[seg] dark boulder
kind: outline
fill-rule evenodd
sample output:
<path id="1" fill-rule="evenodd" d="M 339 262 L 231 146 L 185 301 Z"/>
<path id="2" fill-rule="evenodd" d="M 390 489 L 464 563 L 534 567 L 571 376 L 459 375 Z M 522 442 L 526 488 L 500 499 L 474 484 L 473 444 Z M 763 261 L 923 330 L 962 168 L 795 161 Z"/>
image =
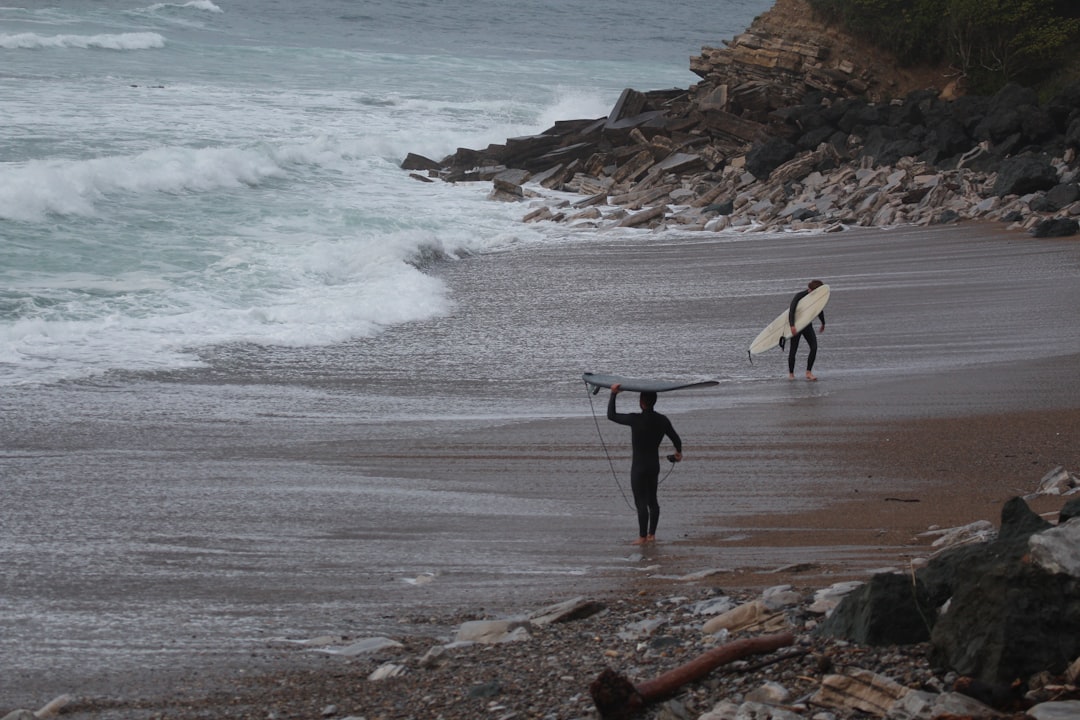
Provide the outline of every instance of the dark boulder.
<path id="1" fill-rule="evenodd" d="M 1063 88 L 1046 104 L 1046 108 L 1060 130 L 1064 131 L 1068 126 L 1069 121 L 1076 117 L 1076 113 L 1080 111 L 1080 82 L 1075 82 Z"/>
<path id="2" fill-rule="evenodd" d="M 847 133 L 864 134 L 872 128 L 878 127 L 886 124 L 888 109 L 865 103 L 852 106 L 836 124 L 839 129 Z"/>
<path id="3" fill-rule="evenodd" d="M 724 216 L 731 215 L 734 210 L 734 204 L 732 200 L 728 200 L 723 202 L 711 204 L 703 208 L 703 213 L 713 214 L 713 213 Z"/>
<path id="4" fill-rule="evenodd" d="M 804 133 L 796 139 L 796 145 L 799 150 L 814 150 L 822 143 L 829 142 L 834 133 L 836 132 L 834 128 L 829 126 L 822 126 Z"/>
<path id="5" fill-rule="evenodd" d="M 1057 171 L 1046 158 L 1029 155 L 1007 158 L 1001 165 L 992 190 L 993 194 L 999 197 L 1007 195 L 1019 195 L 1048 190 L 1059 183 Z"/>
<path id="6" fill-rule="evenodd" d="M 1053 527 L 1030 509 L 1021 498 L 1013 498 L 1003 508 L 1001 526 L 997 539 L 992 542 L 958 548 L 939 557 L 918 573 L 935 605 L 948 603 L 931 630 L 931 660 L 935 665 L 990 683 L 1008 683 L 1045 670 L 1059 672 L 1080 653 L 1080 579 L 1050 572 L 1030 562 L 1030 538 Z"/>
<path id="7" fill-rule="evenodd" d="M 975 141 L 965 130 L 962 124 L 953 117 L 945 117 L 940 122 L 933 125 L 925 137 L 924 142 L 927 148 L 936 149 L 941 157 L 949 157 L 961 154 L 971 149 L 975 145 Z"/>
<path id="8" fill-rule="evenodd" d="M 996 144 L 1002 142 L 1011 135 L 1020 133 L 1023 116 L 1018 109 L 1010 108 L 1005 108 L 988 113 L 973 129 L 973 133 L 976 139 L 981 141 L 985 140 Z"/>
<path id="9" fill-rule="evenodd" d="M 1080 148 L 1080 117 L 1072 120 L 1067 127 L 1064 139 L 1066 146 L 1074 148 Z"/>
<path id="10" fill-rule="evenodd" d="M 746 157 L 746 170 L 759 179 L 766 179 L 772 171 L 784 163 L 794 158 L 798 151 L 795 145 L 781 138 L 773 138 L 752 148 Z"/>
<path id="11" fill-rule="evenodd" d="M 1060 237 L 1069 237 L 1077 234 L 1080 230 L 1080 224 L 1077 220 L 1070 218 L 1051 218 L 1040 222 L 1035 226 L 1031 232 L 1032 236 L 1037 238 Z"/>
<path id="12" fill-rule="evenodd" d="M 1045 197 L 1049 204 L 1051 212 L 1060 210 L 1075 202 L 1080 199 L 1080 187 L 1075 183 L 1062 183 L 1054 187 L 1047 191 Z"/>
<path id="13" fill-rule="evenodd" d="M 913 644 L 926 641 L 929 637 L 935 613 L 928 594 L 919 582 L 906 575 L 884 573 L 876 575 L 846 596 L 823 623 L 815 630 L 815 634 L 843 639 L 860 644 L 874 646 L 898 644 Z"/>
<path id="14" fill-rule="evenodd" d="M 400 166 L 402 170 L 410 170 L 415 171 L 419 170 L 426 171 L 438 171 L 441 167 L 439 163 L 423 156 L 409 152 Z"/>
<path id="15" fill-rule="evenodd" d="M 1013 560 L 992 565 L 985 572 L 969 577 L 957 586 L 947 611 L 940 616 L 932 631 L 930 660 L 933 664 L 990 683 L 1009 683 L 1044 671 L 1059 674 L 1080 654 L 1080 581 L 1076 578 L 1052 573 L 1028 563 Z"/>

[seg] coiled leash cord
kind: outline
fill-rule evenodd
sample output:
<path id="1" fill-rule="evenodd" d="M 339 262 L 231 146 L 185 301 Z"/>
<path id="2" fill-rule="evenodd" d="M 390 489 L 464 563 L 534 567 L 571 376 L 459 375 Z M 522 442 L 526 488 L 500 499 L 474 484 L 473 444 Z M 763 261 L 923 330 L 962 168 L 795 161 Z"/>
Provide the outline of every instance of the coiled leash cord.
<path id="1" fill-rule="evenodd" d="M 585 386 L 587 397 L 589 401 L 590 407 L 599 438 L 613 478 L 628 508 L 636 513 L 636 509 L 631 503 L 627 497 L 623 488 L 618 478 L 611 455 L 604 440 L 593 402 L 592 396 L 599 392 L 599 386 L 592 387 L 586 381 Z M 673 455 L 668 455 L 667 458 L 671 464 L 667 472 L 658 482 L 658 486 L 664 482 L 670 475 L 674 469 L 676 461 Z"/>

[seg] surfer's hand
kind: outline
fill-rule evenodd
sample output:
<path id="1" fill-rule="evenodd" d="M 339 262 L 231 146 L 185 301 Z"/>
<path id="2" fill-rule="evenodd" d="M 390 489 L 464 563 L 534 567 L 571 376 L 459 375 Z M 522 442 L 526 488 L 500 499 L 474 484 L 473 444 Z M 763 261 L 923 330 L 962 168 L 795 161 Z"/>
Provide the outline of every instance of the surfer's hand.
<path id="1" fill-rule="evenodd" d="M 823 333 L 825 330 L 825 325 L 823 322 L 820 327 L 820 331 L 818 331 Z"/>
<path id="2" fill-rule="evenodd" d="M 791 325 L 790 328 L 791 332 L 793 336 L 797 334 L 797 333 L 796 329 L 794 325 Z"/>
<path id="3" fill-rule="evenodd" d="M 610 386 L 610 390 L 612 395 L 618 394 L 621 390 L 621 383 L 615 383 Z"/>

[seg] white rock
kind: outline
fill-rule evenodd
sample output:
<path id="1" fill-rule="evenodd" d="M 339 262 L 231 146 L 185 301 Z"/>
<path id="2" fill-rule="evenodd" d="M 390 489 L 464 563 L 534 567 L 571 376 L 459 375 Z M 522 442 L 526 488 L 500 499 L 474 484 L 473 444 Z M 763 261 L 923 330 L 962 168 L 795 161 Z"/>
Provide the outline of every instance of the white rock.
<path id="1" fill-rule="evenodd" d="M 932 543 L 933 547 L 942 549 L 968 543 L 989 541 L 996 537 L 997 532 L 992 523 L 986 520 L 980 520 L 963 526 L 939 530 L 935 530 L 921 533 L 919 537 L 940 536 Z"/>
<path id="2" fill-rule="evenodd" d="M 399 664 L 387 663 L 380 666 L 368 676 L 368 680 L 373 681 L 377 681 L 402 676 L 406 671 L 406 666 Z"/>
<path id="3" fill-rule="evenodd" d="M 726 612 L 734 607 L 734 601 L 729 596 L 720 596 L 699 601 L 690 606 L 689 610 L 694 615 L 715 615 L 721 613 Z"/>
<path id="4" fill-rule="evenodd" d="M 1037 720 L 1074 720 L 1080 716 L 1080 701 L 1074 700 L 1069 701 L 1047 702 L 1036 705 L 1026 711 L 1026 715 Z"/>
<path id="5" fill-rule="evenodd" d="M 459 628 L 455 640 L 459 642 L 474 642 L 486 644 L 495 644 L 526 639 L 529 637 L 522 620 L 493 620 L 491 621 L 470 621 L 463 623 Z"/>
<path id="6" fill-rule="evenodd" d="M 698 720 L 735 720 L 739 709 L 738 704 L 725 700 L 719 702 L 709 711 L 699 716 Z"/>
<path id="7" fill-rule="evenodd" d="M 802 601 L 802 595 L 798 592 L 793 590 L 790 585 L 781 585 L 768 588 L 762 592 L 762 601 L 766 609 L 774 611 L 800 604 Z"/>
<path id="8" fill-rule="evenodd" d="M 419 659 L 418 664 L 421 668 L 431 668 L 436 667 L 442 664 L 446 661 L 446 647 L 441 645 L 437 645 L 432 647 Z"/>
<path id="9" fill-rule="evenodd" d="M 667 617 L 659 617 L 638 621 L 627 625 L 624 629 L 617 634 L 620 639 L 631 640 L 651 636 L 654 632 L 668 623 Z"/>
<path id="10" fill-rule="evenodd" d="M 1040 495 L 1060 495 L 1064 494 L 1074 487 L 1070 474 L 1061 466 L 1057 466 L 1043 476 L 1039 483 L 1036 493 Z"/>
<path id="11" fill-rule="evenodd" d="M 388 648 L 398 648 L 403 647 L 401 643 L 386 637 L 374 637 L 363 639 L 346 646 L 338 647 L 326 647 L 316 648 L 316 652 L 322 652 L 327 654 L 347 656 L 355 656 L 373 652 Z"/>
<path id="12" fill-rule="evenodd" d="M 1031 536 L 1028 541 L 1033 563 L 1052 573 L 1076 577 L 1080 576 L 1080 520 L 1071 520 L 1063 524 Z"/>
<path id="13" fill-rule="evenodd" d="M 37 716 L 31 711 L 23 709 L 19 709 L 11 712 L 4 716 L 1 720 L 37 720 Z"/>
<path id="14" fill-rule="evenodd" d="M 829 587 L 820 589 L 815 592 L 813 601 L 808 608 L 808 612 L 824 615 L 832 611 L 840 602 L 843 598 L 864 583 L 860 581 L 849 581 L 835 584 Z"/>
<path id="15" fill-rule="evenodd" d="M 769 681 L 747 693 L 745 697 L 746 702 L 754 702 L 769 705 L 780 705 L 785 704 L 791 699 L 791 694 L 789 690 L 778 682 Z"/>

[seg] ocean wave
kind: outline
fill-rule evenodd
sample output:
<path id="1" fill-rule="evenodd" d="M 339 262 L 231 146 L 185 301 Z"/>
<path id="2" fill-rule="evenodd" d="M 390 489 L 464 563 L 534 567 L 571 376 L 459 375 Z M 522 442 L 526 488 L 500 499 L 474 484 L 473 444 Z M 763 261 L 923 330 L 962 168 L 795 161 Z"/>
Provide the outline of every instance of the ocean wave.
<path id="1" fill-rule="evenodd" d="M 117 194 L 208 192 L 222 189 L 256 186 L 268 178 L 282 177 L 287 173 L 282 164 L 309 162 L 318 156 L 314 152 L 284 151 L 279 155 L 265 149 L 215 148 L 165 148 L 144 152 L 134 156 L 109 157 L 78 161 L 59 160 L 31 161 L 0 173 L 0 218 L 26 222 L 40 222 L 49 215 L 93 216 L 97 203 Z"/>
<path id="2" fill-rule="evenodd" d="M 0 49 L 42 49 L 65 48 L 123 50 L 139 50 L 164 48 L 166 39 L 160 34 L 153 32 L 135 32 L 131 33 L 87 35 L 78 35 L 64 34 L 51 36 L 34 33 L 0 34 Z"/>
<path id="3" fill-rule="evenodd" d="M 185 9 L 189 8 L 214 13 L 224 13 L 222 9 L 210 0 L 191 0 L 190 2 L 182 3 L 156 3 L 146 8 L 145 12 L 156 12 L 164 10 L 179 9 Z"/>

